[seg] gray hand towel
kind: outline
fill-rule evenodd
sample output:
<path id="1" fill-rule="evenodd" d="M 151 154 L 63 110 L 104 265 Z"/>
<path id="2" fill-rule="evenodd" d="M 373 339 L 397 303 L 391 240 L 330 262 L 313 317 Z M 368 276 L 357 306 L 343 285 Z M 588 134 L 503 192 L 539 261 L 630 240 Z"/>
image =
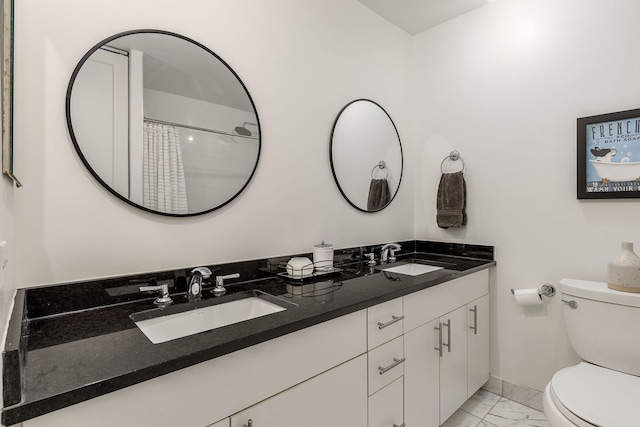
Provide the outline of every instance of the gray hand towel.
<path id="1" fill-rule="evenodd" d="M 387 179 L 372 179 L 370 185 L 367 207 L 367 211 L 376 211 L 380 210 L 386 206 L 391 200 L 391 196 L 389 187 Z"/>
<path id="2" fill-rule="evenodd" d="M 462 172 L 456 172 L 454 173 L 444 173 L 441 177 L 437 193 L 437 224 L 440 228 L 461 227 L 466 224 L 466 215 L 465 211 L 466 203 L 466 184 Z"/>

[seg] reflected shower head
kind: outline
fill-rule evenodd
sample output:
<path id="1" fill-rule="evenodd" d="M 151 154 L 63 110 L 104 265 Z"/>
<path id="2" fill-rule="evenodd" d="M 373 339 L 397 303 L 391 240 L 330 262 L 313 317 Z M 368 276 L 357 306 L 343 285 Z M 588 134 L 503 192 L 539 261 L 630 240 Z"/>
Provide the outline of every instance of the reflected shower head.
<path id="1" fill-rule="evenodd" d="M 245 127 L 248 125 L 252 125 L 257 127 L 258 125 L 255 123 L 248 122 L 244 122 L 241 126 L 235 127 L 234 130 L 237 134 L 244 136 L 251 136 L 254 134 L 253 133 Z"/>
<path id="2" fill-rule="evenodd" d="M 243 136 L 251 136 L 252 134 L 252 132 L 247 129 L 243 126 L 239 126 L 234 128 L 235 132 Z"/>

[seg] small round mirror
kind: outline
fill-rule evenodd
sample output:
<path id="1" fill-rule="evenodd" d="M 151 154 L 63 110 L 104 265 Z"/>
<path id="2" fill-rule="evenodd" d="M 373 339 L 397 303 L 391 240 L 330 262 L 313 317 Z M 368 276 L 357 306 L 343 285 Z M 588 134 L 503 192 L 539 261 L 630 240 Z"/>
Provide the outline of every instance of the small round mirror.
<path id="1" fill-rule="evenodd" d="M 143 210 L 168 216 L 190 216 L 202 214 L 224 206 L 240 194 L 252 178 L 258 163 L 261 145 L 259 120 L 254 104 L 246 88 L 235 72 L 216 54 L 201 44 L 178 34 L 155 30 L 140 30 L 117 34 L 102 41 L 89 50 L 74 70 L 67 91 L 66 108 L 68 129 L 74 145 L 80 157 L 93 176 L 115 196 Z"/>
<path id="2" fill-rule="evenodd" d="M 358 99 L 346 105 L 338 114 L 332 130 L 330 148 L 330 158 L 333 175 L 337 185 L 342 194 L 350 204 L 361 211 L 374 212 L 382 210 L 393 200 L 399 188 L 402 176 L 403 166 L 402 146 L 397 130 L 390 116 L 380 105 L 368 99 Z"/>

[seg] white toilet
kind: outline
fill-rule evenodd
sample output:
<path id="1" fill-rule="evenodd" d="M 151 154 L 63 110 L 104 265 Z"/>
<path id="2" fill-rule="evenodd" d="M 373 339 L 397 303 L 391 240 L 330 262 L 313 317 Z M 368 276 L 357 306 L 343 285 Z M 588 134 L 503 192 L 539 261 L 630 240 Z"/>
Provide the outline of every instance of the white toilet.
<path id="1" fill-rule="evenodd" d="M 562 279 L 559 285 L 568 335 L 573 348 L 583 361 L 577 365 L 563 369 L 556 373 L 546 387 L 543 400 L 545 416 L 552 427 L 579 426 L 618 427 L 640 427 L 640 293 L 629 293 L 612 290 L 604 283 L 570 279 Z"/>

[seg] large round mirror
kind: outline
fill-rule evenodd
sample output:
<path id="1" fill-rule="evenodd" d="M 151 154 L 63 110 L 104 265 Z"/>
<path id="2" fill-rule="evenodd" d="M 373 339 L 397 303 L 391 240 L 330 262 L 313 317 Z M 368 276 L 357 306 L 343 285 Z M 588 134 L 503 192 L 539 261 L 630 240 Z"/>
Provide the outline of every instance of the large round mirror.
<path id="1" fill-rule="evenodd" d="M 82 160 L 97 180 L 119 198 L 146 211 L 173 216 L 192 216 L 212 211 L 230 202 L 247 186 L 257 167 L 261 144 L 259 119 L 253 102 L 246 88 L 235 72 L 218 56 L 204 46 L 181 35 L 155 30 L 139 30 L 117 34 L 97 44 L 81 60 L 73 72 L 67 91 L 66 108 L 68 129 L 75 147 Z"/>
<path id="2" fill-rule="evenodd" d="M 393 200 L 399 188 L 402 175 L 403 163 L 402 148 L 397 130 L 390 116 L 381 106 L 371 100 L 359 99 L 347 104 L 338 114 L 332 130 L 330 148 L 330 156 L 332 171 L 337 185 L 345 199 L 354 207 L 364 212 L 374 212 L 382 210 Z"/>

